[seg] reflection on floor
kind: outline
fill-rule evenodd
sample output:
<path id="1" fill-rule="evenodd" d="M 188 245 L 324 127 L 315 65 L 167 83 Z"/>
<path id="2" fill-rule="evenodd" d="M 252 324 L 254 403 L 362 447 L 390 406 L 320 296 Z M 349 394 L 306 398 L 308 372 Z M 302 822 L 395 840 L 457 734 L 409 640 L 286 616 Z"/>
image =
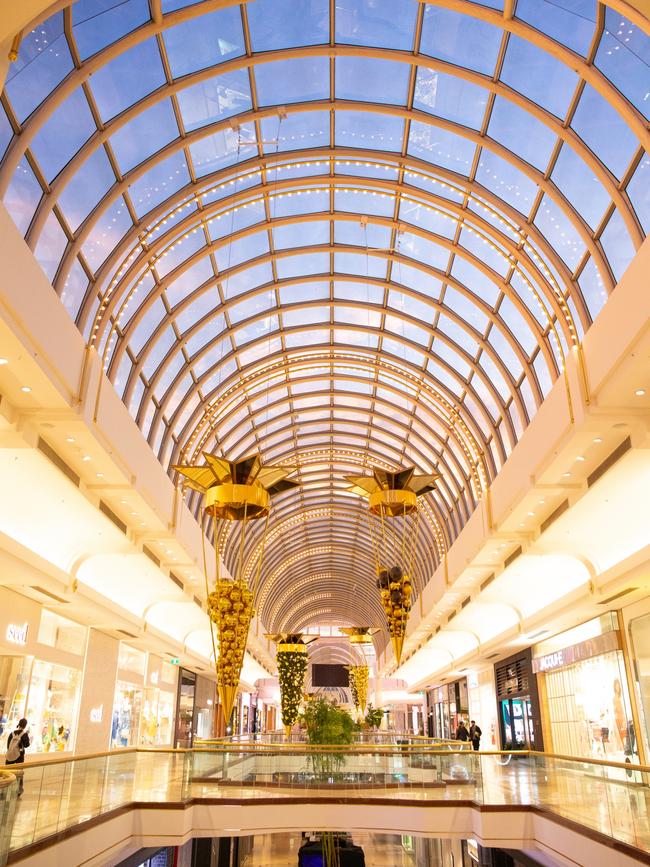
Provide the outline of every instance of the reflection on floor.
<path id="1" fill-rule="evenodd" d="M 363 848 L 366 867 L 415 867 L 415 853 L 407 851 L 411 838 L 389 835 L 369 834 L 360 832 L 352 835 L 353 842 Z M 291 867 L 298 864 L 298 851 L 302 842 L 300 834 L 255 835 L 253 849 L 243 862 L 243 867 Z"/>

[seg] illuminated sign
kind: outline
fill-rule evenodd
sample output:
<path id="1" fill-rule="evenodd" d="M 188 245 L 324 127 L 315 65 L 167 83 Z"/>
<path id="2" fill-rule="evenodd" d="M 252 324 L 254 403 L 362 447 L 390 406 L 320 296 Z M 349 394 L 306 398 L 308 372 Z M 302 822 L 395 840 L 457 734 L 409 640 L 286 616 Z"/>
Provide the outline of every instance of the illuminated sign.
<path id="1" fill-rule="evenodd" d="M 23 646 L 27 643 L 28 624 L 24 623 L 23 625 L 13 624 L 8 625 L 6 633 L 6 640 L 12 643 Z"/>
<path id="2" fill-rule="evenodd" d="M 103 716 L 103 704 L 96 707 L 90 709 L 90 722 L 97 723 L 101 723 Z"/>
<path id="3" fill-rule="evenodd" d="M 563 648 L 557 651 L 540 656 L 533 657 L 532 662 L 533 673 L 545 673 L 563 667 L 572 665 L 580 661 L 598 656 L 608 652 L 620 649 L 620 633 L 616 630 L 612 630 L 574 645 Z"/>
<path id="4" fill-rule="evenodd" d="M 169 662 L 173 665 L 180 665 L 180 659 L 178 658 L 170 658 Z"/>
<path id="5" fill-rule="evenodd" d="M 539 671 L 545 671 L 564 666 L 565 664 L 563 651 L 561 650 L 556 652 L 545 655 L 536 659 L 537 666 Z"/>

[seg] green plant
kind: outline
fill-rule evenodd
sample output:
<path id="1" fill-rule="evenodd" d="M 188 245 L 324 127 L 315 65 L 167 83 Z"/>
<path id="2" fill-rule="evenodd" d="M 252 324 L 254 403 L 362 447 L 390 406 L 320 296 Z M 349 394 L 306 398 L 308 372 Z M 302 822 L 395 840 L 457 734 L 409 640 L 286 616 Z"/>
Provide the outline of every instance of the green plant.
<path id="1" fill-rule="evenodd" d="M 371 728 L 378 729 L 382 721 L 385 711 L 381 708 L 374 708 L 370 702 L 365 717 L 365 723 Z"/>
<path id="2" fill-rule="evenodd" d="M 310 745 L 334 746 L 351 744 L 353 740 L 353 735 L 357 728 L 350 714 L 332 701 L 322 698 L 318 698 L 309 702 L 302 717 L 302 723 L 306 729 L 307 739 Z M 343 752 L 325 751 L 321 753 L 314 752 L 311 757 L 314 771 L 325 773 L 330 773 L 341 766 L 345 759 Z"/>

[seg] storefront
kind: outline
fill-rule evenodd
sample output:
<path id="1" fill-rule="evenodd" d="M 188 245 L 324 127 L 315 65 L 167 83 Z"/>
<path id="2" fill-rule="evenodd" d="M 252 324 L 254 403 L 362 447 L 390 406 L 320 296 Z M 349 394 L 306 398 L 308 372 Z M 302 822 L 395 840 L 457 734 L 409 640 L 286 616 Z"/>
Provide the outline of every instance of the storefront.
<path id="1" fill-rule="evenodd" d="M 123 748 L 138 746 L 143 700 L 147 653 L 122 642 L 119 649 L 117 679 L 113 707 L 110 748 Z"/>
<path id="2" fill-rule="evenodd" d="M 175 736 L 175 746 L 179 748 L 191 748 L 194 738 L 207 739 L 216 737 L 216 729 L 218 704 L 216 684 L 215 682 L 186 669 L 181 669 L 178 682 L 178 693 Z"/>
<path id="3" fill-rule="evenodd" d="M 638 749 L 617 616 L 612 611 L 536 645 L 533 651 L 533 670 L 538 674 L 540 694 L 544 700 L 544 735 L 547 751 L 565 755 L 604 758 L 616 761 L 638 761 Z"/>
<path id="4" fill-rule="evenodd" d="M 74 747 L 87 629 L 53 612 L 43 609 L 31 600 L 2 588 L 0 595 L 0 633 L 0 750 L 4 752 L 9 733 L 14 730 L 19 719 L 26 717 L 31 740 L 30 755 L 67 751 L 71 751 Z"/>
<path id="5" fill-rule="evenodd" d="M 495 683 L 500 743 L 500 748 L 506 750 L 544 750 L 539 700 L 536 677 L 533 671 L 531 649 L 528 649 L 495 664 Z"/>
<path id="6" fill-rule="evenodd" d="M 461 719 L 467 723 L 469 711 L 467 678 L 463 678 L 452 683 L 437 687 L 427 692 L 427 712 L 429 723 L 428 728 L 430 736 L 447 740 L 455 738 L 456 730 Z"/>
<path id="7" fill-rule="evenodd" d="M 153 654 L 148 654 L 146 684 L 144 689 L 140 733 L 140 744 L 144 746 L 171 746 L 174 734 L 175 708 L 178 668 L 159 657 Z"/>
<path id="8" fill-rule="evenodd" d="M 650 600 L 645 600 L 640 603 L 623 610 L 622 615 L 627 628 L 628 645 L 632 656 L 632 668 L 636 703 L 638 710 L 638 727 L 642 742 L 638 746 L 644 750 L 642 763 L 647 764 L 650 756 Z"/>

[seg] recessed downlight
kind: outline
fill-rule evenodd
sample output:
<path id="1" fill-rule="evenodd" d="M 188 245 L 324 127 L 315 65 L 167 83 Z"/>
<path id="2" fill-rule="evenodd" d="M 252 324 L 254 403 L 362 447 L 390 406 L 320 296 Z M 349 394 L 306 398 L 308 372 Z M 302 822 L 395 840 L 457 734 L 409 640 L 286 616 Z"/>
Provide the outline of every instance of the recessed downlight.
<path id="1" fill-rule="evenodd" d="M 563 477 L 567 478 L 571 477 L 571 473 L 569 472 L 565 472 L 564 474 L 563 472 Z"/>
<path id="2" fill-rule="evenodd" d="M 83 462 L 89 462 L 91 459 L 92 458 L 88 455 L 84 455 L 82 459 Z"/>
<path id="3" fill-rule="evenodd" d="M 585 457 L 581 455 L 580 455 L 576 457 L 576 461 L 582 462 L 585 461 Z"/>
<path id="4" fill-rule="evenodd" d="M 66 442 L 70 443 L 74 443 L 75 441 L 75 437 L 71 436 L 67 436 L 69 437 L 66 437 Z"/>
<path id="5" fill-rule="evenodd" d="M 30 386 L 29 386 L 26 385 L 21 387 L 21 391 L 26 394 L 31 392 L 32 390 Z"/>
<path id="6" fill-rule="evenodd" d="M 635 396 L 636 396 L 640 397 L 645 395 L 646 393 L 645 389 L 644 388 L 640 388 L 635 391 Z"/>
<path id="7" fill-rule="evenodd" d="M 103 478 L 104 478 L 104 473 L 100 472 L 97 472 L 96 475 L 96 477 L 100 479 Z"/>
<path id="8" fill-rule="evenodd" d="M 4 366 L 4 365 L 8 364 L 8 359 L 4 357 L 0 357 L 0 366 Z"/>
<path id="9" fill-rule="evenodd" d="M 595 437 L 593 441 L 594 443 L 598 444 L 603 442 L 603 438 L 601 437 Z"/>

